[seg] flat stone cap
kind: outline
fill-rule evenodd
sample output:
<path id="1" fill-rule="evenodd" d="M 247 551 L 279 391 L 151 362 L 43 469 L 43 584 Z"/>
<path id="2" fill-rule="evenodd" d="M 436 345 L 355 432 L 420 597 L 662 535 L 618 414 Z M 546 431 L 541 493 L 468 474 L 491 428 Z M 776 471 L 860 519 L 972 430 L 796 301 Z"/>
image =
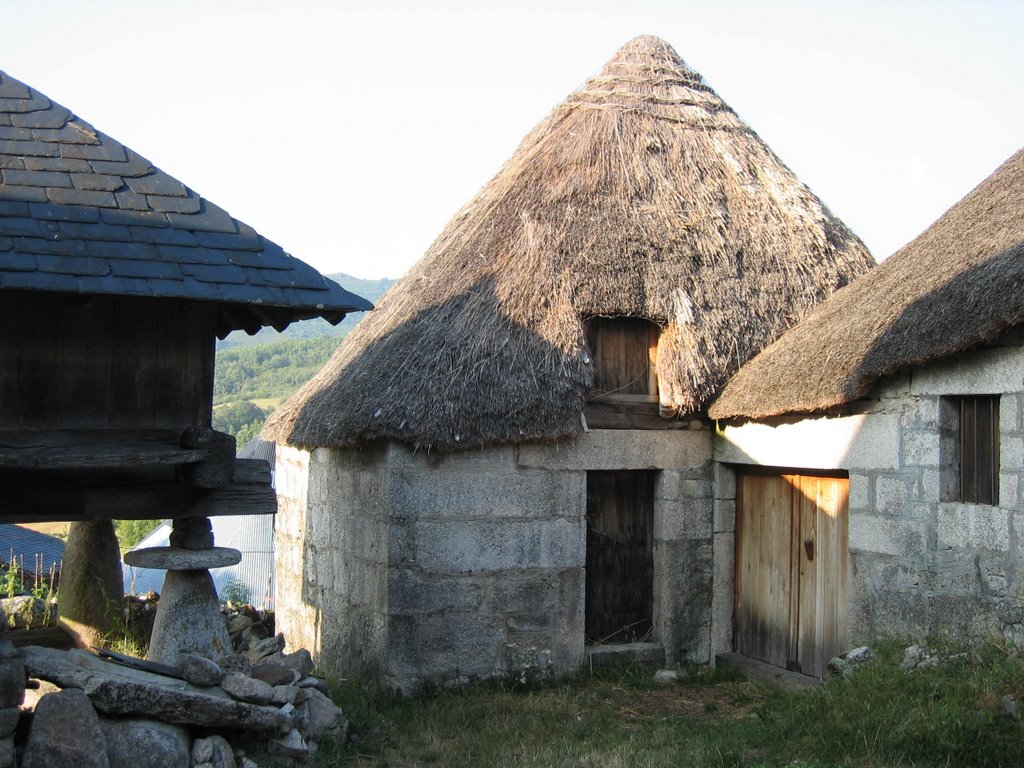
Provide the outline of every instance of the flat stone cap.
<path id="1" fill-rule="evenodd" d="M 237 549 L 222 547 L 215 547 L 207 549 L 189 549 L 177 547 L 150 547 L 127 552 L 124 556 L 124 562 L 133 567 L 181 571 L 192 570 L 206 570 L 238 564 L 241 560 L 242 553 Z"/>

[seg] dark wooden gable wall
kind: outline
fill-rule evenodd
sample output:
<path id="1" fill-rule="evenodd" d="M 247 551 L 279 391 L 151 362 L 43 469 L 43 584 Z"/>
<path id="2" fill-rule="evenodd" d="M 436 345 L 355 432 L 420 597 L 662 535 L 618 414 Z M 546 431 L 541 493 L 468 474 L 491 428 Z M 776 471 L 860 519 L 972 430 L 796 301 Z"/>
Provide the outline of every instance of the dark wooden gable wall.
<path id="1" fill-rule="evenodd" d="M 172 429 L 207 428 L 211 423 L 216 307 L 214 303 L 142 297 L 4 291 L 0 296 L 0 431 L 91 429 Z"/>

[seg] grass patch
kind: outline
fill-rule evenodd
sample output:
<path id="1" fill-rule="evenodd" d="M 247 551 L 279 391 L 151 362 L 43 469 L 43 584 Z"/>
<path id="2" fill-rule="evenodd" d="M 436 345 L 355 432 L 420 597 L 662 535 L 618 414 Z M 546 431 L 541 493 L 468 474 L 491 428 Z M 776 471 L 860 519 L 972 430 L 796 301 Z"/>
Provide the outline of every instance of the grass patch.
<path id="1" fill-rule="evenodd" d="M 531 687 L 491 683 L 400 698 L 353 682 L 337 685 L 332 693 L 351 721 L 349 741 L 324 745 L 309 766 L 469 767 L 483 766 L 641 768 L 772 766 L 1013 766 L 1024 764 L 1024 727 L 1014 707 L 1024 704 L 1024 664 L 1019 656 L 996 645 L 985 645 L 930 669 L 902 670 L 903 644 L 887 643 L 876 649 L 874 659 L 849 678 L 837 678 L 811 693 L 788 693 L 741 680 L 735 673 L 706 670 L 670 686 L 655 684 L 649 676 L 632 673 L 585 675 L 578 679 Z M 947 657 L 963 649 L 944 648 Z"/>

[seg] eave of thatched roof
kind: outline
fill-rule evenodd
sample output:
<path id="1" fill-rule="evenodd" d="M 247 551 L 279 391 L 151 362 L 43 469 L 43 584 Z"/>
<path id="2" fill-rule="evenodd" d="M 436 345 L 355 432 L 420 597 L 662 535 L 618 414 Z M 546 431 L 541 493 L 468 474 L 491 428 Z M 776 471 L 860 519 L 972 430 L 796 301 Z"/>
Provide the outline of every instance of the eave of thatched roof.
<path id="1" fill-rule="evenodd" d="M 646 35 L 628 42 L 597 75 L 572 94 L 529 134 L 497 175 L 452 219 L 422 259 L 353 332 L 317 376 L 272 415 L 263 436 L 290 444 L 340 446 L 381 438 L 446 449 L 525 440 L 551 440 L 579 433 L 584 399 L 594 377 L 582 323 L 595 315 L 645 317 L 663 326 L 657 361 L 662 405 L 684 414 L 699 411 L 739 366 L 826 297 L 874 263 L 862 244 L 793 174 L 666 42 Z"/>
<path id="2" fill-rule="evenodd" d="M 842 290 L 740 370 L 708 412 L 713 418 L 761 418 L 789 413 L 824 411 L 864 397 L 880 377 L 991 341 L 1004 330 L 1024 321 L 1024 302 L 1020 293 L 1024 282 L 1024 152 L 1022 148 L 918 237 L 873 270 Z"/>

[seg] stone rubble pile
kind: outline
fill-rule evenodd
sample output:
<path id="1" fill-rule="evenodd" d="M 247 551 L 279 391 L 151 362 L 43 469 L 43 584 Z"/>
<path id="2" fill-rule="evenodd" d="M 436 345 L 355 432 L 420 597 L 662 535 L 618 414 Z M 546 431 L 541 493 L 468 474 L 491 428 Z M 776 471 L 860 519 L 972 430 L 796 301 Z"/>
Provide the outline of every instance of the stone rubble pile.
<path id="1" fill-rule="evenodd" d="M 55 600 L 47 600 L 29 595 L 22 595 L 0 599 L 0 626 L 4 629 L 33 629 L 56 625 L 57 609 Z"/>
<path id="2" fill-rule="evenodd" d="M 234 653 L 215 660 L 183 651 L 172 669 L 113 654 L 98 655 L 81 649 L 66 651 L 34 646 L 17 649 L 0 635 L 0 768 L 37 768 L 70 765 L 80 768 L 258 768 L 250 754 L 273 754 L 278 764 L 298 762 L 316 751 L 317 743 L 327 738 L 345 739 L 348 721 L 327 695 L 324 681 L 311 675 L 314 663 L 306 649 L 286 654 L 283 635 L 272 635 L 266 623 L 252 608 L 229 611 L 226 619 Z"/>

